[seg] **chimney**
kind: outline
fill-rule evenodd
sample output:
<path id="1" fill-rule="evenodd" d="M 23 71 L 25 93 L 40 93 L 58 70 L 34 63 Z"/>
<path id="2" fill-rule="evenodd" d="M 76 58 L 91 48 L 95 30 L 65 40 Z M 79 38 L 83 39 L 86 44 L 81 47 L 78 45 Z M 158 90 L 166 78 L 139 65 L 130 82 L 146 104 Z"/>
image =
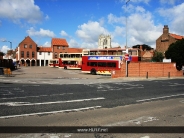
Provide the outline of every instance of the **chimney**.
<path id="1" fill-rule="evenodd" d="M 163 34 L 168 34 L 169 32 L 169 30 L 168 25 L 164 25 L 163 32 Z"/>

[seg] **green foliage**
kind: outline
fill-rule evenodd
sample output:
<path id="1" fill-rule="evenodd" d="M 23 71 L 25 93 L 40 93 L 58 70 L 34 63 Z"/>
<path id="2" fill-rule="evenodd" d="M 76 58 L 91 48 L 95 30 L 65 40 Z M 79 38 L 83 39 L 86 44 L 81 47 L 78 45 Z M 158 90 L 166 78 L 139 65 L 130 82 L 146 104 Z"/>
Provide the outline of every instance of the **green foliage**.
<path id="1" fill-rule="evenodd" d="M 160 52 L 154 51 L 154 56 L 153 54 L 152 61 L 155 62 L 162 62 L 164 57 L 162 53 Z"/>
<path id="2" fill-rule="evenodd" d="M 165 55 L 167 59 L 171 59 L 172 62 L 176 62 L 176 65 L 180 67 L 177 68 L 179 71 L 182 66 L 183 64 L 184 66 L 184 39 L 180 40 L 179 40 L 174 43 L 171 44 L 168 49 L 165 53 Z"/>
<path id="3" fill-rule="evenodd" d="M 2 52 L 0 52 L 0 56 L 4 56 L 4 53 Z"/>

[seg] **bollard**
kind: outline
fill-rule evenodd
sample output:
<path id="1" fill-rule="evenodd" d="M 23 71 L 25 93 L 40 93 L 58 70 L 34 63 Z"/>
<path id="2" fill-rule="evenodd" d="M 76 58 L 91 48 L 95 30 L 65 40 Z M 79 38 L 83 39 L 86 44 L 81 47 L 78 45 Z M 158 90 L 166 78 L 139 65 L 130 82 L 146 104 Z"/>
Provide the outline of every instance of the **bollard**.
<path id="1" fill-rule="evenodd" d="M 148 79 L 148 71 L 146 74 L 146 78 Z"/>
<path id="2" fill-rule="evenodd" d="M 168 72 L 168 78 L 170 78 L 170 72 Z"/>

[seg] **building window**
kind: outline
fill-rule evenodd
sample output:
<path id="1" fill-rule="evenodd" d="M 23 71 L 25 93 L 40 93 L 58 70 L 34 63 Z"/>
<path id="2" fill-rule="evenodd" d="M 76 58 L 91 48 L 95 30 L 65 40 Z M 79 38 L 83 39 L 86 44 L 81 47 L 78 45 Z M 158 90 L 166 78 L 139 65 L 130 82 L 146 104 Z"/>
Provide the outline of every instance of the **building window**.
<path id="1" fill-rule="evenodd" d="M 35 57 L 35 53 L 33 51 L 32 53 L 32 57 L 34 58 Z"/>
<path id="2" fill-rule="evenodd" d="M 65 50 L 65 48 L 66 47 L 62 46 L 62 49 Z"/>
<path id="3" fill-rule="evenodd" d="M 32 49 L 32 45 L 29 45 L 29 48 Z"/>
<path id="4" fill-rule="evenodd" d="M 50 52 L 48 52 L 48 55 L 50 55 Z"/>
<path id="5" fill-rule="evenodd" d="M 39 52 L 39 55 L 42 55 L 42 52 Z"/>
<path id="6" fill-rule="evenodd" d="M 24 51 L 21 51 L 21 57 L 24 58 Z"/>
<path id="7" fill-rule="evenodd" d="M 57 46 L 57 49 L 60 49 L 60 46 Z"/>
<path id="8" fill-rule="evenodd" d="M 29 59 L 29 51 L 27 51 L 27 56 Z"/>
<path id="9" fill-rule="evenodd" d="M 57 58 L 57 53 L 54 54 L 55 58 Z"/>
<path id="10" fill-rule="evenodd" d="M 27 48 L 27 44 L 24 44 L 24 48 Z"/>

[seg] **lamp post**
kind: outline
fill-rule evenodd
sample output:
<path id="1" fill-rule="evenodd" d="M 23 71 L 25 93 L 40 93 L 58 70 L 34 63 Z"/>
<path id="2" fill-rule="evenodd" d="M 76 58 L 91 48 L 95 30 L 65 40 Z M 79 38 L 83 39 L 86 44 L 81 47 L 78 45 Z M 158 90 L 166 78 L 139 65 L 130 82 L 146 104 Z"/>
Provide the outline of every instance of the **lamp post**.
<path id="1" fill-rule="evenodd" d="M 10 50 L 12 50 L 12 42 L 10 41 L 4 40 L 1 42 L 9 42 L 10 44 Z"/>
<path id="2" fill-rule="evenodd" d="M 130 0 L 127 0 L 126 3 L 126 48 L 125 46 L 126 50 L 126 51 L 128 55 L 128 51 L 127 40 L 127 5 Z M 126 77 L 128 77 L 128 61 L 126 59 Z"/>

